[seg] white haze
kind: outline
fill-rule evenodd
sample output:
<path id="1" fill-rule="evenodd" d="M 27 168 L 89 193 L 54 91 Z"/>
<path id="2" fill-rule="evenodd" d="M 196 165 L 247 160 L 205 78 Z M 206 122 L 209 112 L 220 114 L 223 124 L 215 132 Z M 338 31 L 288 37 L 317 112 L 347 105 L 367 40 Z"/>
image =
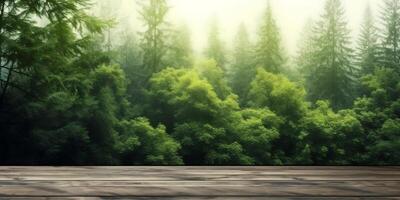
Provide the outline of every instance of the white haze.
<path id="1" fill-rule="evenodd" d="M 191 30 L 193 46 L 196 52 L 201 52 L 206 45 L 208 32 L 208 27 L 210 20 L 213 16 L 217 17 L 221 28 L 221 37 L 229 48 L 237 31 L 239 24 L 244 23 L 247 27 L 252 37 L 252 41 L 256 40 L 257 32 L 259 27 L 267 4 L 267 0 L 167 0 L 171 8 L 169 15 L 169 21 L 173 24 L 177 24 L 186 23 Z M 287 52 L 292 55 L 296 52 L 298 40 L 301 38 L 301 33 L 306 22 L 310 19 L 318 19 L 322 12 L 325 0 L 271 0 L 274 14 L 281 32 L 284 46 Z M 342 0 L 345 8 L 348 22 L 348 27 L 351 31 L 354 38 L 358 35 L 359 30 L 366 7 L 369 3 L 375 14 L 375 18 L 379 20 L 379 8 L 383 0 Z M 112 0 L 112 7 L 110 11 L 121 24 L 131 24 L 126 29 L 140 30 L 141 23 L 137 14 L 138 8 L 136 0 Z M 105 1 L 103 0 L 94 0 L 97 1 Z"/>

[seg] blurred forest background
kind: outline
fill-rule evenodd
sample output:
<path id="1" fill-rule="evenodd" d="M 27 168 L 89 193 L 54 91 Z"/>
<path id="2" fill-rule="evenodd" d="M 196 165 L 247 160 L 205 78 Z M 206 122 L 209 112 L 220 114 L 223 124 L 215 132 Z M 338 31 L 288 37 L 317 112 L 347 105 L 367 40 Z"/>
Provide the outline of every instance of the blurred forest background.
<path id="1" fill-rule="evenodd" d="M 227 29 L 219 22 L 218 15 L 210 16 L 207 30 L 202 30 L 205 40 L 194 37 L 191 24 L 184 24 L 185 19 L 172 21 L 174 8 L 168 0 L 117 1 L 113 0 L 1 0 L 0 8 L 0 165 L 396 165 L 400 164 L 400 0 L 376 0 L 371 7 L 366 0 L 362 7 L 352 8 L 363 11 L 356 35 L 349 24 L 347 12 L 356 12 L 345 8 L 343 0 L 324 0 L 319 9 L 320 14 L 307 20 L 302 31 L 285 34 L 287 29 L 282 29 L 274 1 L 262 1 L 262 12 L 254 30 L 244 22 L 237 29 L 232 39 L 226 36 Z M 295 49 L 286 43 L 284 35 L 299 38 Z"/>

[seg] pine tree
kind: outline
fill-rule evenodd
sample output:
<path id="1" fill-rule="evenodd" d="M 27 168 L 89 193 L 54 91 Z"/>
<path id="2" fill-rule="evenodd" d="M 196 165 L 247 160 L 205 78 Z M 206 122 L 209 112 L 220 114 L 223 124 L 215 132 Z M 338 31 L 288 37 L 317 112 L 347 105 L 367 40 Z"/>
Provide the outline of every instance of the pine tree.
<path id="1" fill-rule="evenodd" d="M 309 19 L 305 24 L 301 33 L 301 37 L 299 41 L 298 50 L 297 55 L 295 59 L 299 71 L 303 72 L 312 67 L 313 60 L 313 56 L 314 40 L 316 36 L 314 32 L 314 27 L 315 23 L 313 20 Z"/>
<path id="2" fill-rule="evenodd" d="M 166 65 L 170 67 L 181 68 L 187 68 L 192 66 L 193 64 L 193 51 L 191 41 L 191 37 L 189 27 L 185 24 L 181 24 L 174 30 L 169 39 L 168 44 L 168 49 L 169 47 L 166 57 Z"/>
<path id="3" fill-rule="evenodd" d="M 386 67 L 395 69 L 400 70 L 400 60 L 400 0 L 385 0 L 384 2 L 383 15 L 382 19 L 383 23 L 383 30 L 382 34 L 383 38 L 382 59 L 382 64 Z"/>
<path id="4" fill-rule="evenodd" d="M 98 12 L 99 16 L 105 20 L 110 20 L 114 19 L 116 14 L 114 11 L 117 10 L 117 9 L 113 7 L 117 4 L 113 3 L 113 0 L 103 0 L 99 2 L 99 10 Z M 113 27 L 110 26 L 104 31 L 102 40 L 104 40 L 104 48 L 109 52 L 110 52 L 113 46 L 113 40 L 112 42 L 113 35 L 113 31 L 114 33 Z"/>
<path id="5" fill-rule="evenodd" d="M 305 72 L 305 76 L 309 97 L 312 101 L 316 101 L 322 99 L 330 101 L 335 109 L 338 109 L 350 106 L 353 100 L 354 84 L 354 68 L 351 60 L 352 54 L 352 50 L 349 46 L 350 44 L 349 37 L 350 33 L 346 26 L 348 26 L 344 18 L 345 13 L 340 0 L 327 0 L 325 6 L 325 10 L 320 20 L 316 23 L 315 30 L 317 34 L 314 40 L 314 46 L 311 54 L 312 62 L 309 68 Z"/>
<path id="6" fill-rule="evenodd" d="M 268 5 L 264 17 L 260 32 L 259 33 L 259 41 L 256 47 L 257 51 L 256 52 L 257 65 L 261 67 L 270 72 L 278 73 L 283 71 L 283 65 L 285 62 L 284 54 L 283 53 L 283 49 L 281 45 L 281 38 L 279 29 L 273 16 L 272 7 L 269 0 Z"/>
<path id="7" fill-rule="evenodd" d="M 250 41 L 248 32 L 245 25 L 241 24 L 238 31 L 234 41 L 234 47 L 232 69 L 231 80 L 230 80 L 232 87 L 233 91 L 241 98 L 241 104 L 245 100 L 250 87 L 251 82 L 255 77 L 256 72 L 253 59 L 252 60 L 253 50 L 252 52 L 253 47 Z"/>
<path id="8" fill-rule="evenodd" d="M 225 54 L 225 48 L 223 43 L 220 38 L 220 32 L 217 18 L 213 18 L 211 22 L 208 38 L 208 45 L 205 52 L 206 57 L 213 59 L 216 61 L 218 66 L 225 70 L 226 59 Z"/>
<path id="9" fill-rule="evenodd" d="M 98 33 L 104 29 L 104 24 L 94 17 L 90 16 L 86 13 L 90 2 L 86 0 L 41 1 L 25 1 L 3 0 L 0 3 L 0 108 L 2 107 L 6 97 L 6 94 L 10 87 L 18 89 L 27 93 L 31 93 L 30 90 L 25 88 L 18 83 L 18 80 L 34 78 L 31 85 L 40 82 L 36 76 L 43 68 L 44 63 L 49 62 L 50 58 L 54 58 L 62 57 L 57 61 L 63 63 L 64 55 L 79 54 L 81 48 L 84 42 L 77 42 L 72 45 L 68 43 L 71 39 L 70 30 L 81 33 L 85 32 Z M 52 40 L 59 41 L 64 45 L 50 55 L 47 55 L 39 59 L 36 57 L 44 55 L 43 51 L 52 48 L 43 44 L 46 42 L 53 42 L 48 40 L 50 31 L 57 29 L 59 36 Z M 82 41 L 88 40 L 88 37 L 82 34 Z M 40 24 L 41 20 L 50 22 L 46 24 Z M 56 67 L 60 63 L 52 63 L 52 66 Z M 39 92 L 35 90 L 35 93 L 39 96 Z M 43 62 L 39 64 L 34 62 Z"/>
<path id="10" fill-rule="evenodd" d="M 144 23 L 146 29 L 142 36 L 142 45 L 141 45 L 143 52 L 143 63 L 149 77 L 154 73 L 161 71 L 166 66 L 163 66 L 163 58 L 166 53 L 166 37 L 167 35 L 165 26 L 167 25 L 166 19 L 169 9 L 166 0 L 150 0 L 145 3 L 142 2 L 140 3 L 141 9 L 139 12 Z"/>
<path id="11" fill-rule="evenodd" d="M 364 17 L 364 21 L 361 28 L 361 32 L 360 37 L 358 43 L 358 49 L 357 64 L 359 68 L 360 72 L 359 71 L 359 76 L 363 76 L 368 74 L 372 74 L 378 66 L 379 58 L 378 31 L 374 23 L 373 14 L 371 9 L 368 4 Z"/>
<path id="12" fill-rule="evenodd" d="M 116 50 L 117 54 L 116 59 L 117 62 L 125 72 L 128 81 L 127 92 L 128 100 L 134 102 L 136 97 L 139 99 L 143 97 L 139 95 L 148 78 L 143 68 L 142 58 L 142 54 L 136 34 L 133 30 L 125 29 L 120 34 L 120 40 L 121 38 L 120 44 Z"/>

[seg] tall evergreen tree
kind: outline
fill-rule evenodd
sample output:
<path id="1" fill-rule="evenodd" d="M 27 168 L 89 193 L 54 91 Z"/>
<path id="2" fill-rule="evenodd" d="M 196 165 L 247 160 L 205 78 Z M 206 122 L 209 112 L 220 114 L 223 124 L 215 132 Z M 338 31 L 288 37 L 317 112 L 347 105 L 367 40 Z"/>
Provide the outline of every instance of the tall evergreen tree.
<path id="1" fill-rule="evenodd" d="M 383 30 L 382 34 L 383 40 L 382 56 L 383 64 L 386 67 L 395 69 L 400 70 L 400 12 L 400 0 L 385 0 L 384 5 L 382 17 L 383 25 Z"/>
<path id="2" fill-rule="evenodd" d="M 118 10 L 113 7 L 117 4 L 113 4 L 113 1 L 111 0 L 103 0 L 99 2 L 99 14 L 101 18 L 108 20 L 115 18 L 115 14 L 114 11 L 116 10 Z M 107 28 L 103 34 L 103 38 L 101 38 L 105 41 L 104 45 L 106 49 L 106 50 L 110 52 L 113 46 L 112 41 L 113 30 L 112 27 L 107 27 Z"/>
<path id="3" fill-rule="evenodd" d="M 349 106 L 353 102 L 354 82 L 354 67 L 351 60 L 352 54 L 352 50 L 350 47 L 349 35 L 350 35 L 344 16 L 345 15 L 341 0 L 327 0 L 325 6 L 325 11 L 316 25 L 314 30 L 317 34 L 314 40 L 314 46 L 311 54 L 312 62 L 309 68 L 305 70 L 305 75 L 309 98 L 314 101 L 322 99 L 330 101 L 335 109 L 343 108 Z"/>
<path id="4" fill-rule="evenodd" d="M 185 24 L 181 24 L 175 29 L 171 35 L 171 36 L 168 41 L 168 51 L 166 57 L 166 65 L 170 67 L 182 68 L 183 67 L 191 67 L 193 64 L 193 51 L 191 42 L 191 37 L 189 27 Z"/>
<path id="5" fill-rule="evenodd" d="M 256 53 L 257 65 L 261 67 L 270 72 L 277 73 L 282 72 L 285 61 L 283 50 L 281 43 L 281 37 L 279 29 L 273 15 L 272 7 L 270 1 L 268 2 L 267 8 L 265 12 L 262 24 L 259 34 L 259 41 L 256 48 Z"/>
<path id="6" fill-rule="evenodd" d="M 119 22 L 122 20 L 119 10 L 121 10 L 122 5 L 114 2 L 116 0 L 90 0 L 91 3 L 90 14 L 97 17 L 105 22 L 108 22 L 109 25 L 104 29 L 102 34 L 96 36 L 97 42 L 99 44 L 99 48 L 105 50 L 110 53 L 112 51 L 118 46 L 118 39 L 117 41 L 119 29 L 122 25 L 126 25 Z"/>
<path id="7" fill-rule="evenodd" d="M 360 71 L 359 75 L 362 76 L 373 73 L 378 66 L 379 56 L 378 36 L 378 32 L 377 28 L 374 23 L 373 14 L 370 6 L 368 5 L 365 12 L 363 25 L 362 23 L 360 38 L 358 42 L 357 63 Z"/>
<path id="8" fill-rule="evenodd" d="M 100 95 L 92 93 L 91 88 L 101 89 L 101 85 L 91 82 L 95 80 L 94 74 L 98 65 L 107 63 L 107 59 L 103 59 L 103 53 L 97 49 L 93 49 L 93 36 L 103 31 L 104 24 L 95 17 L 89 16 L 86 12 L 89 4 L 89 0 L 32 1 L 19 1 L 8 0 L 0 2 L 0 43 L 1 53 L 0 58 L 1 68 L 7 70 L 7 77 L 1 92 L 4 108 L 0 117 L 1 143 L 0 156 L 2 162 L 13 161 L 17 163 L 37 163 L 78 164 L 95 157 L 101 159 L 108 157 L 113 143 L 111 132 L 105 133 L 108 129 L 98 132 L 94 131 L 90 133 L 89 123 L 96 121 L 89 113 L 94 113 L 91 106 L 101 104 Z M 99 120 L 99 124 L 108 124 L 110 118 L 105 117 Z M 47 21 L 47 24 L 40 23 L 40 19 Z M 112 84 L 107 81 L 107 87 Z M 108 159 L 107 164 L 113 162 Z M 106 77 L 101 80 L 110 80 Z"/>
<path id="9" fill-rule="evenodd" d="M 139 13 L 146 29 L 142 36 L 143 63 L 144 67 L 146 70 L 148 76 L 151 76 L 153 73 L 161 71 L 164 68 L 163 63 L 163 58 L 166 53 L 166 23 L 167 25 L 166 19 L 169 9 L 168 5 L 166 0 L 151 0 L 140 3 L 141 9 Z"/>
<path id="10" fill-rule="evenodd" d="M 117 53 L 116 60 L 117 62 L 125 72 L 128 83 L 127 90 L 127 94 L 129 101 L 134 102 L 138 98 L 143 98 L 139 95 L 147 80 L 147 74 L 144 73 L 142 61 L 142 54 L 141 50 L 139 46 L 139 42 L 135 33 L 133 30 L 126 29 L 121 32 L 120 37 L 121 41 L 119 46 L 116 51 Z"/>
<path id="11" fill-rule="evenodd" d="M 314 46 L 314 39 L 316 35 L 314 31 L 315 22 L 313 20 L 309 19 L 305 24 L 301 33 L 301 37 L 298 44 L 298 51 L 296 56 L 295 61 L 300 71 L 304 71 L 310 67 L 312 67 L 312 59 L 313 59 L 312 55 Z"/>
<path id="12" fill-rule="evenodd" d="M 220 38 L 220 32 L 217 18 L 215 16 L 211 21 L 211 23 L 208 38 L 208 45 L 206 49 L 205 54 L 208 58 L 213 59 L 217 62 L 217 65 L 223 69 L 225 69 L 226 59 L 225 52 L 225 48 L 223 43 Z"/>
<path id="13" fill-rule="evenodd" d="M 234 47 L 232 69 L 230 81 L 232 86 L 233 91 L 239 96 L 242 104 L 246 97 L 246 96 L 250 88 L 250 84 L 255 77 L 256 71 L 254 66 L 254 62 L 252 58 L 253 52 L 253 47 L 250 41 L 249 35 L 245 25 L 241 23 L 237 34 L 234 41 Z"/>
<path id="14" fill-rule="evenodd" d="M 133 30 L 129 29 L 124 29 L 120 34 L 120 43 L 117 49 L 117 62 L 123 69 L 128 70 L 139 70 L 137 69 L 141 67 L 141 61 L 140 54 L 141 56 L 141 51 L 137 37 L 137 36 Z"/>
<path id="15" fill-rule="evenodd" d="M 94 17 L 88 16 L 85 12 L 89 5 L 89 0 L 68 0 L 43 2 L 39 1 L 24 1 L 2 0 L 0 3 L 0 110 L 5 100 L 7 91 L 10 87 L 17 88 L 30 94 L 30 89 L 24 88 L 18 82 L 18 80 L 31 78 L 41 71 L 45 62 L 49 62 L 50 57 L 55 58 L 64 54 L 71 54 L 78 53 L 80 49 L 89 38 L 82 34 L 81 42 L 77 42 L 72 45 L 67 44 L 71 38 L 69 30 L 79 31 L 88 30 L 88 32 L 99 32 L 104 28 L 102 23 Z M 52 55 L 38 59 L 37 56 L 44 56 L 43 51 L 53 47 L 42 45 L 48 40 L 50 33 L 56 29 L 59 34 L 63 33 L 65 34 L 53 40 L 62 40 L 63 46 Z M 51 22 L 46 25 L 39 23 L 41 20 Z M 30 85 L 35 85 L 39 80 Z M 52 63 L 54 67 L 58 63 Z M 34 63 L 41 61 L 41 64 Z M 61 57 L 59 62 L 62 62 Z"/>

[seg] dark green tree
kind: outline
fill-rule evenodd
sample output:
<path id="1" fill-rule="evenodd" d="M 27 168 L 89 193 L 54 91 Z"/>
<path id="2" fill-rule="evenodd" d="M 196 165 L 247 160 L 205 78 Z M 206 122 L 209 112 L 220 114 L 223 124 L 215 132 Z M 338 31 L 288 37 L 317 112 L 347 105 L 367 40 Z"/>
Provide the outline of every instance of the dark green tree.
<path id="1" fill-rule="evenodd" d="M 395 69 L 387 68 L 377 69 L 373 75 L 368 75 L 362 78 L 363 88 L 365 92 L 365 96 L 357 100 L 353 109 L 357 113 L 357 117 L 361 123 L 364 130 L 364 142 L 365 151 L 361 151 L 364 156 L 359 163 L 368 164 L 394 164 L 400 162 L 399 154 L 394 153 L 399 146 L 398 140 L 399 136 L 400 102 L 400 92 L 399 88 L 400 82 L 400 75 Z"/>
<path id="2" fill-rule="evenodd" d="M 188 26 L 184 24 L 183 24 L 179 26 L 172 32 L 172 33 L 167 44 L 168 48 L 167 55 L 166 53 L 165 59 L 166 65 L 170 67 L 179 68 L 188 68 L 193 66 L 194 60 L 193 51 L 191 41 L 191 34 Z"/>
<path id="3" fill-rule="evenodd" d="M 40 1 L 35 2 L 4 0 L 0 2 L 0 80 L 1 84 L 0 93 L 0 110 L 2 107 L 6 97 L 7 90 L 11 87 L 29 91 L 29 89 L 18 85 L 16 76 L 21 76 L 32 77 L 34 72 L 38 71 L 40 65 L 35 61 L 44 62 L 49 62 L 49 59 L 45 59 L 39 60 L 39 56 L 47 58 L 44 54 L 47 49 L 42 46 L 50 36 L 49 33 L 58 34 L 55 39 L 64 40 L 66 42 L 63 47 L 58 42 L 59 47 L 53 56 L 61 58 L 62 53 L 71 54 L 78 53 L 80 47 L 85 40 L 85 37 L 73 43 L 69 43 L 71 38 L 70 29 L 81 30 L 86 29 L 92 32 L 98 32 L 102 30 L 101 26 L 96 19 L 86 14 L 85 11 L 89 4 L 88 0 L 72 0 L 50 1 L 46 2 Z M 50 25 L 42 26 L 38 21 L 39 18 L 50 21 Z"/>
<path id="4" fill-rule="evenodd" d="M 142 34 L 141 42 L 141 46 L 143 53 L 143 67 L 145 71 L 148 78 L 154 73 L 158 72 L 165 68 L 164 64 L 164 57 L 167 51 L 166 46 L 166 41 L 167 33 L 166 26 L 167 24 L 166 19 L 169 9 L 168 5 L 166 0 L 151 0 L 143 2 L 138 2 L 141 8 L 139 12 L 145 28 L 145 30 Z"/>
<path id="5" fill-rule="evenodd" d="M 347 165 L 359 163 L 365 154 L 365 142 L 363 128 L 355 113 L 350 110 L 342 110 L 336 113 L 330 108 L 329 103 L 322 101 L 317 101 L 317 108 L 307 113 L 301 123 L 302 131 L 298 141 L 304 144 L 303 152 L 307 153 L 311 163 L 315 165 Z M 300 162 L 303 163 L 307 161 L 305 160 Z"/>
<path id="6" fill-rule="evenodd" d="M 198 62 L 195 66 L 195 68 L 201 77 L 206 79 L 213 87 L 214 91 L 215 91 L 219 98 L 224 99 L 231 95 L 232 95 L 232 91 L 230 87 L 228 86 L 228 82 L 226 79 L 224 71 L 218 66 L 215 60 L 211 59 L 211 60 L 198 61 Z"/>
<path id="7" fill-rule="evenodd" d="M 238 32 L 234 41 L 234 46 L 233 59 L 231 69 L 230 83 L 235 94 L 239 96 L 241 104 L 244 104 L 247 98 L 246 98 L 249 91 L 251 82 L 255 77 L 256 72 L 254 60 L 252 56 L 254 55 L 253 46 L 250 41 L 248 32 L 244 24 L 241 24 L 239 28 Z"/>
<path id="8" fill-rule="evenodd" d="M 249 106 L 253 108 L 262 109 L 268 109 L 278 116 L 281 121 L 278 126 L 272 126 L 279 131 L 280 135 L 274 142 L 273 146 L 274 152 L 270 152 L 274 156 L 275 164 L 290 163 L 294 162 L 294 158 L 298 154 L 299 136 L 301 131 L 299 127 L 302 119 L 308 111 L 308 104 L 305 100 L 305 90 L 294 83 L 290 82 L 287 78 L 282 75 L 278 75 L 268 72 L 261 68 L 259 68 L 255 79 L 253 80 L 249 94 Z"/>
<path id="9" fill-rule="evenodd" d="M 384 0 L 384 7 L 382 12 L 382 16 L 383 28 L 381 33 L 383 38 L 382 50 L 382 65 L 385 67 L 391 68 L 399 70 L 400 60 L 400 0 Z"/>
<path id="10" fill-rule="evenodd" d="M 105 21 L 117 21 L 118 15 L 117 10 L 119 10 L 121 5 L 119 4 L 113 3 L 116 1 L 110 0 L 99 0 L 94 4 L 92 10 L 94 10 L 94 15 Z M 114 23 L 113 26 L 109 26 L 104 29 L 103 34 L 99 36 L 99 43 L 102 43 L 103 49 L 109 52 L 110 52 L 115 48 L 116 38 L 116 32 L 117 30 L 116 23 Z"/>
<path id="11" fill-rule="evenodd" d="M 119 64 L 124 71 L 126 75 L 127 81 L 127 97 L 130 102 L 134 103 L 139 102 L 143 95 L 143 88 L 146 84 L 147 80 L 147 75 L 143 68 L 142 51 L 139 44 L 139 40 L 133 30 L 128 29 L 121 32 L 120 35 L 121 42 L 117 49 L 115 50 L 116 54 L 115 58 L 117 64 Z M 133 104 L 133 110 L 136 110 L 137 113 L 140 113 L 140 106 L 136 104 Z"/>
<path id="12" fill-rule="evenodd" d="M 347 107 L 351 105 L 354 98 L 355 73 L 355 69 L 351 59 L 353 52 L 350 46 L 350 36 L 349 31 L 346 26 L 347 24 L 344 17 L 344 11 L 341 0 L 326 0 L 324 12 L 320 19 L 317 23 L 314 30 L 317 34 L 314 40 L 313 52 L 311 53 L 312 61 L 305 70 L 305 79 L 309 97 L 312 101 L 321 100 L 329 100 L 332 104 L 333 108 L 337 109 Z"/>
<path id="13" fill-rule="evenodd" d="M 301 33 L 301 37 L 298 43 L 298 49 L 295 60 L 296 64 L 297 64 L 298 70 L 301 74 L 305 72 L 312 67 L 313 67 L 313 58 L 314 60 L 313 54 L 315 45 L 314 44 L 314 40 L 316 36 L 316 34 L 314 30 L 315 24 L 314 20 L 309 19 L 305 24 Z"/>
<path id="14" fill-rule="evenodd" d="M 215 17 L 213 18 L 212 18 L 209 30 L 208 39 L 208 43 L 205 52 L 206 57 L 210 59 L 214 59 L 219 67 L 225 71 L 226 69 L 226 56 L 224 43 L 221 41 L 220 30 L 217 18 Z"/>
<path id="15" fill-rule="evenodd" d="M 150 125 L 148 119 L 143 118 L 139 118 L 134 120 L 124 120 L 120 122 L 117 127 L 119 134 L 117 149 L 122 163 L 132 165 L 130 164 L 141 165 L 145 164 L 152 165 L 182 165 L 182 159 L 178 156 L 178 150 L 180 149 L 180 145 L 167 134 L 164 126 L 160 125 L 155 128 Z"/>
<path id="16" fill-rule="evenodd" d="M 236 132 L 232 126 L 240 122 L 240 120 L 232 122 L 236 118 L 234 112 L 240 108 L 235 100 L 235 96 L 230 96 L 223 100 L 218 97 L 212 85 L 205 79 L 201 78 L 199 74 L 194 70 L 168 68 L 157 74 L 151 80 L 150 94 L 151 112 L 149 114 L 155 123 L 162 123 L 166 125 L 167 129 L 182 146 L 182 155 L 186 164 L 250 164 L 251 160 L 245 153 L 241 145 L 236 140 L 238 132 Z"/>
<path id="17" fill-rule="evenodd" d="M 378 34 L 378 30 L 375 24 L 372 11 L 369 5 L 366 9 L 364 17 L 364 21 L 361 27 L 361 32 L 360 37 L 358 43 L 357 60 L 357 64 L 360 71 L 358 76 L 363 76 L 368 74 L 372 74 L 379 65 L 379 53 Z"/>
<path id="18" fill-rule="evenodd" d="M 280 32 L 273 14 L 272 6 L 269 0 L 268 5 L 263 18 L 262 25 L 259 32 L 259 40 L 256 46 L 256 54 L 257 66 L 263 68 L 269 72 L 279 73 L 284 71 L 283 66 L 285 63 L 285 57 L 283 52 L 283 48 L 281 42 L 281 37 Z"/>

